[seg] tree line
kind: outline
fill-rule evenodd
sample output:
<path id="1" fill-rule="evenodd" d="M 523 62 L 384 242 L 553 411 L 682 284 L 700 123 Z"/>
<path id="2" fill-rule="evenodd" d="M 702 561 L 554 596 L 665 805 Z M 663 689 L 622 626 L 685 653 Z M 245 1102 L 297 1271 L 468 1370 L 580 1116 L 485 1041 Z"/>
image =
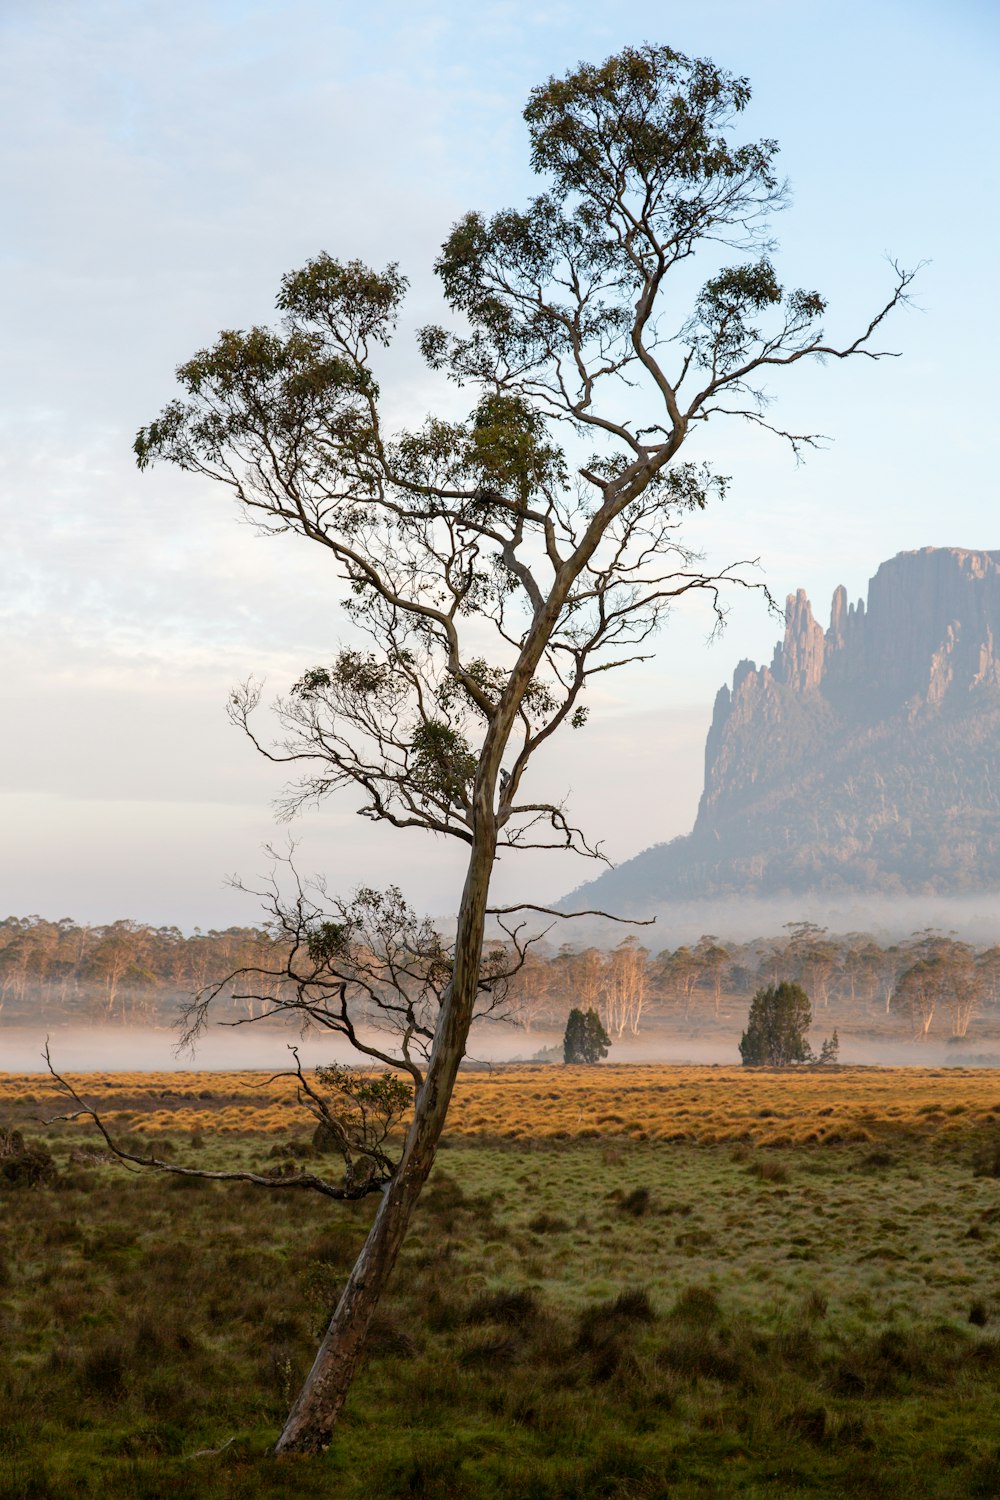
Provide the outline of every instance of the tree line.
<path id="1" fill-rule="evenodd" d="M 654 953 L 631 936 L 609 951 L 564 947 L 554 954 L 531 952 L 512 982 L 511 1015 L 527 1029 L 560 1024 L 569 1005 L 595 1009 L 612 1038 L 637 1034 L 658 1017 L 690 1026 L 742 1022 L 750 996 L 761 987 L 790 982 L 801 986 L 809 996 L 818 1022 L 826 1018 L 907 1030 L 918 1039 L 940 1034 L 964 1038 L 976 1013 L 1000 1010 L 1000 945 L 976 946 L 932 929 L 921 930 L 900 941 L 884 943 L 864 932 L 836 935 L 808 921 L 788 924 L 780 935 L 736 943 L 706 933 L 695 943 Z"/>
<path id="2" fill-rule="evenodd" d="M 660 1021 L 689 1026 L 742 1024 L 749 997 L 761 986 L 796 982 L 810 995 L 816 1017 L 888 1025 L 922 1039 L 934 1035 L 966 1036 L 974 1015 L 1000 1011 L 1000 944 L 978 947 L 929 929 L 888 945 L 865 933 L 834 935 L 812 923 L 789 924 L 780 935 L 738 943 L 706 933 L 696 943 L 654 951 L 632 935 L 612 948 L 536 945 L 510 963 L 521 963 L 508 983 L 501 1013 L 527 1033 L 564 1028 L 570 1010 L 594 1011 L 612 1039 L 635 1036 Z M 265 926 L 198 930 L 187 936 L 175 926 L 153 926 L 128 919 L 91 927 L 65 918 L 54 922 L 36 915 L 0 920 L 0 1018 L 8 1023 L 33 1019 L 122 1024 L 169 1024 L 186 1001 L 226 974 L 255 969 L 254 995 L 241 997 L 238 985 L 229 985 L 222 998 L 235 1013 L 256 1015 L 267 1008 L 269 971 L 271 996 L 281 993 L 280 973 L 287 957 L 288 937 Z"/>
<path id="3" fill-rule="evenodd" d="M 0 922 L 0 1019 L 7 1022 L 42 1017 L 47 1020 L 72 1020 L 89 1023 L 162 1024 L 173 1019 L 179 1004 L 223 974 L 243 968 L 271 968 L 279 946 L 275 936 L 264 927 L 233 927 L 185 935 L 177 926 L 153 926 L 128 919 L 101 925 L 79 924 L 68 918 L 52 921 L 35 915 L 23 917 L 9 916 Z"/>

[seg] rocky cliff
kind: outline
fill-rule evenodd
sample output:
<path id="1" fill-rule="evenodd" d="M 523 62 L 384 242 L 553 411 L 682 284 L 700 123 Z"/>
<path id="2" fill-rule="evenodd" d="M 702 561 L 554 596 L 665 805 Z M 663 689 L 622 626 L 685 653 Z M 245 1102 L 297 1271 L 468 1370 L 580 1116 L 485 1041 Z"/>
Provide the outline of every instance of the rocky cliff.
<path id="1" fill-rule="evenodd" d="M 719 689 L 706 746 L 705 787 L 692 834 L 651 849 L 586 887 L 587 904 L 627 906 L 632 911 L 669 899 L 816 889 L 952 893 L 1000 887 L 1000 553 L 928 548 L 885 561 L 869 584 L 867 601 L 849 604 L 843 587 L 834 593 L 829 629 L 818 624 L 803 589 L 787 599 L 785 632 L 768 667 L 741 661 L 730 686 Z"/>

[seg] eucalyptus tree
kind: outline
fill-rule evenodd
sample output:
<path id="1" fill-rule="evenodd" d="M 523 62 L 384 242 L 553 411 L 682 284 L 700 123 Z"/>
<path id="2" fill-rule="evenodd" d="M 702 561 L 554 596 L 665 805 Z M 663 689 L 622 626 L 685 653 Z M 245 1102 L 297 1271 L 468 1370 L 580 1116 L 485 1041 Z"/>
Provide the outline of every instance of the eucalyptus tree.
<path id="1" fill-rule="evenodd" d="M 965 1038 L 973 1015 L 981 1001 L 984 989 L 984 973 L 970 945 L 928 928 L 914 935 L 903 947 L 909 962 L 896 978 L 895 1003 L 909 1015 L 914 1035 L 924 1039 L 929 1036 L 936 1013 L 940 1008 L 948 1016 L 952 1038 Z"/>
<path id="2" fill-rule="evenodd" d="M 369 987 L 397 1028 L 379 1054 L 406 1068 L 416 1088 L 413 1117 L 366 1242 L 278 1444 L 278 1451 L 319 1451 L 329 1443 L 377 1301 L 395 1262 L 435 1153 L 478 999 L 497 979 L 482 968 L 491 876 L 498 850 L 549 847 L 600 852 L 563 806 L 536 793 L 530 773 L 535 753 L 558 732 L 583 726 L 593 679 L 642 657 L 669 607 L 682 596 L 704 590 L 718 610 L 720 588 L 742 578 L 737 564 L 706 574 L 680 535 L 684 519 L 724 494 L 725 481 L 701 455 L 681 456 L 708 424 L 729 417 L 767 428 L 799 450 L 816 441 L 772 421 L 764 382 L 804 360 L 881 355 L 871 344 L 886 315 L 904 299 L 910 274 L 899 269 L 888 301 L 857 335 L 836 342 L 823 333 L 824 298 L 814 290 L 782 289 L 772 259 L 769 220 L 784 202 L 773 140 L 737 141 L 734 133 L 751 94 L 746 80 L 665 47 L 643 45 L 539 86 L 524 110 L 540 192 L 523 208 L 465 215 L 449 234 L 436 265 L 451 321 L 418 334 L 426 364 L 467 393 L 464 419 L 431 417 L 411 431 L 389 431 L 383 418 L 377 361 L 392 338 L 407 284 L 396 263 L 379 270 L 322 254 L 281 281 L 278 326 L 226 332 L 177 371 L 182 393 L 135 441 L 140 467 L 162 460 L 222 484 L 264 532 L 293 532 L 325 549 L 352 622 L 368 639 L 305 671 L 276 706 L 282 734 L 271 743 L 256 729 L 257 688 L 236 692 L 231 711 L 265 754 L 302 771 L 287 795 L 290 810 L 348 787 L 365 817 L 458 840 L 468 851 L 453 943 L 427 960 L 435 976 L 430 1003 L 411 1006 L 412 983 L 427 1001 L 426 975 Z M 335 1029 L 354 1031 L 343 960 L 350 917 L 312 900 L 284 913 L 306 972 L 290 972 L 288 1005 Z M 671 290 L 700 252 L 706 278 L 683 312 Z"/>

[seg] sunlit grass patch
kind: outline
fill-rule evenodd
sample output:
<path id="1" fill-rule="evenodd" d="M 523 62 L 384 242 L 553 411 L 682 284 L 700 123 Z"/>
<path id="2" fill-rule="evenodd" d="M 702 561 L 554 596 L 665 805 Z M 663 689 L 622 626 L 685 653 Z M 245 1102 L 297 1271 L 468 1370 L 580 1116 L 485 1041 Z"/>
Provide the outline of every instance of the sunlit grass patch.
<path id="1" fill-rule="evenodd" d="M 549 1139 L 645 1136 L 653 1140 L 716 1143 L 723 1138 L 808 1143 L 812 1139 L 857 1141 L 894 1131 L 958 1132 L 994 1121 L 1000 1113 L 995 1081 L 986 1070 L 928 1069 L 747 1070 L 656 1065 L 632 1067 L 605 1065 L 595 1068 L 547 1068 L 541 1084 L 539 1067 L 509 1066 L 459 1076 L 449 1134 Z M 152 1132 L 281 1132 L 295 1127 L 294 1089 L 288 1079 L 270 1082 L 264 1073 L 79 1075 L 72 1080 L 108 1114 L 143 1114 L 143 1129 Z M 55 1114 L 61 1102 L 52 1082 L 36 1075 L 7 1075 L 0 1087 L 0 1109 L 15 1116 Z"/>

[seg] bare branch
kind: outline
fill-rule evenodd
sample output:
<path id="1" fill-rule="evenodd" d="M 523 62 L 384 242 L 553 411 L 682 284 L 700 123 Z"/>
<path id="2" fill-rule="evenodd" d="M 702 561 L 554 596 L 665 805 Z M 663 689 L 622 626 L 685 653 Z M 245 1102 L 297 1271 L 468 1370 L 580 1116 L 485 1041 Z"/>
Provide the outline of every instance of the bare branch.
<path id="1" fill-rule="evenodd" d="M 128 1167 L 152 1169 L 169 1174 L 215 1181 L 247 1182 L 259 1187 L 275 1190 L 291 1189 L 313 1191 L 333 1199 L 354 1201 L 376 1191 L 383 1192 L 390 1178 L 367 1177 L 348 1186 L 333 1184 L 314 1174 L 302 1172 L 263 1174 L 246 1171 L 224 1171 L 187 1167 L 166 1161 L 153 1155 L 142 1155 L 127 1150 L 114 1140 L 98 1112 L 84 1101 L 67 1079 L 56 1070 L 51 1058 L 48 1038 L 42 1055 L 49 1073 L 62 1093 L 78 1106 L 74 1112 L 52 1116 L 46 1124 L 89 1118 L 99 1132 L 112 1155 Z"/>
<path id="2" fill-rule="evenodd" d="M 498 916 L 512 914 L 519 911 L 532 911 L 566 920 L 576 919 L 589 916 L 600 917 L 618 923 L 640 926 L 647 925 L 655 925 L 656 918 L 646 919 L 629 918 L 613 914 L 597 909 L 586 909 L 581 911 L 565 912 L 531 903 L 519 903 L 513 906 L 499 907 L 488 907 L 486 912 L 487 916 Z"/>

